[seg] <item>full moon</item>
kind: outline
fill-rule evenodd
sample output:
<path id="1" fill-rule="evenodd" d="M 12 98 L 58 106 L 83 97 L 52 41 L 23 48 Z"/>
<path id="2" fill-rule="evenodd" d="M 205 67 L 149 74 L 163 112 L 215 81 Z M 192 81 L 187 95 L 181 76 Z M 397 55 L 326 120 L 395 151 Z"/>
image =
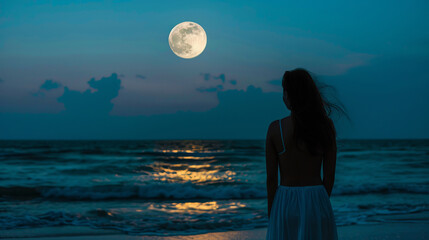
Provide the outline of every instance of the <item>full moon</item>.
<path id="1" fill-rule="evenodd" d="M 202 27 L 198 24 L 190 21 L 186 21 L 176 25 L 171 31 L 169 35 L 169 45 L 172 51 L 178 56 L 182 58 L 188 59 L 193 58 L 201 54 L 205 48 L 207 41 L 207 37 L 206 33 Z"/>

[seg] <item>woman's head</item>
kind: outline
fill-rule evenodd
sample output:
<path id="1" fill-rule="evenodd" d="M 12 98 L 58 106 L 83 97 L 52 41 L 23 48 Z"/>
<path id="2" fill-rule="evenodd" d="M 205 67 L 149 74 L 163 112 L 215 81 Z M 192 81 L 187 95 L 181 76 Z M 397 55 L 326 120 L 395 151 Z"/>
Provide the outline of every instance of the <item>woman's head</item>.
<path id="1" fill-rule="evenodd" d="M 342 106 L 331 103 L 320 93 L 321 88 L 332 87 L 315 81 L 309 72 L 302 68 L 298 68 L 291 71 L 286 71 L 283 76 L 282 82 L 283 92 L 283 100 L 287 107 L 292 113 L 292 119 L 294 123 L 294 132 L 293 136 L 297 143 L 304 143 L 313 154 L 321 154 L 320 149 L 326 149 L 336 135 L 335 129 L 329 117 L 333 109 L 337 110 L 342 113 L 346 114 Z"/>
<path id="2" fill-rule="evenodd" d="M 307 70 L 300 68 L 291 71 L 287 71 L 284 73 L 282 82 L 284 98 L 286 98 L 285 105 L 292 111 L 301 111 L 309 110 L 310 107 L 314 110 L 321 110 L 321 105 L 323 101 L 313 79 Z"/>

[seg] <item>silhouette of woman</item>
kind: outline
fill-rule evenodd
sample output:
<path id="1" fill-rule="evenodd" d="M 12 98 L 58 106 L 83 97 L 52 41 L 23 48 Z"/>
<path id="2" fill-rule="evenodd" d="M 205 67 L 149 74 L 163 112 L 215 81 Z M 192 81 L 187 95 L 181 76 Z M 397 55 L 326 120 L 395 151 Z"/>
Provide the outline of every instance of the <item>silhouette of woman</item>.
<path id="1" fill-rule="evenodd" d="M 333 122 L 329 117 L 332 109 L 338 110 L 345 113 L 343 107 L 329 102 L 321 94 L 316 83 L 308 71 L 302 68 L 298 68 L 294 70 L 285 72 L 282 79 L 283 95 L 283 101 L 291 112 L 290 116 L 274 121 L 270 124 L 267 132 L 265 149 L 266 153 L 268 212 L 269 221 L 266 238 L 270 240 L 286 239 L 291 240 L 299 239 L 324 240 L 338 239 L 336 226 L 333 211 L 329 198 L 334 184 L 336 161 L 336 131 Z M 280 168 L 280 185 L 278 185 L 278 172 Z M 320 175 L 323 162 L 323 181 Z"/>

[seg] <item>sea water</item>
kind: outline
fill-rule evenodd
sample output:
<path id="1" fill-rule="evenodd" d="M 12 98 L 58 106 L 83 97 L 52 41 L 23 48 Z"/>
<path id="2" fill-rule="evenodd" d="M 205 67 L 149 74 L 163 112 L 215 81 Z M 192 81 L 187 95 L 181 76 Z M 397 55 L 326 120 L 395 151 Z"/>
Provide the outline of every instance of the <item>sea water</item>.
<path id="1" fill-rule="evenodd" d="M 106 229 L 116 229 L 132 235 L 178 235 L 233 230 L 253 229 L 267 226 L 266 178 L 264 140 L 146 140 L 142 141 L 0 141 L 0 230 L 52 226 L 72 225 Z M 387 221 L 389 215 L 420 212 L 429 210 L 429 140 L 338 140 L 336 177 L 331 199 L 337 225 L 372 224 Z"/>

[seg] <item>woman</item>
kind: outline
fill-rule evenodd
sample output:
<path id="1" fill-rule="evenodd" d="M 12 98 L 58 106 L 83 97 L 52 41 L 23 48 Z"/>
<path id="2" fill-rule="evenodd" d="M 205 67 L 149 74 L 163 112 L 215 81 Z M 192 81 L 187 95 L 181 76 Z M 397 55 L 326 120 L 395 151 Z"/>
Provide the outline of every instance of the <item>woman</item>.
<path id="1" fill-rule="evenodd" d="M 266 138 L 266 158 L 268 205 L 268 211 L 269 223 L 267 231 L 267 239 L 284 239 L 293 240 L 297 239 L 326 240 L 337 239 L 337 231 L 333 212 L 329 198 L 334 184 L 336 160 L 336 131 L 333 123 L 329 116 L 333 107 L 345 113 L 342 107 L 328 102 L 324 99 L 309 72 L 301 68 L 290 71 L 286 71 L 282 79 L 283 95 L 283 101 L 291 112 L 290 116 L 272 122 L 269 127 Z M 278 171 L 280 167 L 280 186 L 278 186 Z M 323 162 L 323 181 L 320 175 Z"/>

